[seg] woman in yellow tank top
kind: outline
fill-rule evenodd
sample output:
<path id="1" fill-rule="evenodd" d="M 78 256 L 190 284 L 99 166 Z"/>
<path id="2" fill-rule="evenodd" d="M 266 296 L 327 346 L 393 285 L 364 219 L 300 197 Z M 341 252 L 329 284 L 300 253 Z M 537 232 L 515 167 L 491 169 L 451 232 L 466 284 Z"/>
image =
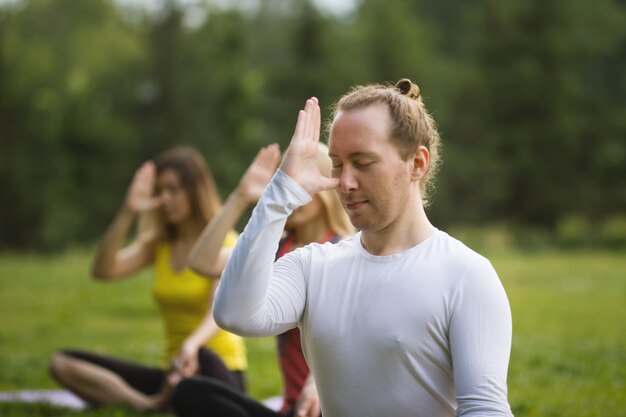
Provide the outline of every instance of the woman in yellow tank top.
<path id="1" fill-rule="evenodd" d="M 190 148 L 174 148 L 164 153 L 154 162 L 148 161 L 137 170 L 129 188 L 125 201 L 106 233 L 97 251 L 92 272 L 96 280 L 113 281 L 130 276 L 144 268 L 154 266 L 154 278 L 152 292 L 163 318 L 166 337 L 166 349 L 163 367 L 151 367 L 93 353 L 74 350 L 61 350 L 55 353 L 50 364 L 50 373 L 56 381 L 92 405 L 125 404 L 139 410 L 168 409 L 172 390 L 181 378 L 197 374 L 216 378 L 244 392 L 244 372 L 247 366 L 243 339 L 218 328 L 213 319 L 211 306 L 217 280 L 208 277 L 219 278 L 230 252 L 236 241 L 236 233 L 231 230 L 222 244 L 218 257 L 209 263 L 200 276 L 186 267 L 189 252 L 205 227 L 221 208 L 219 194 L 205 161 L 198 152 Z M 139 217 L 139 232 L 136 239 L 124 248 L 124 243 L 137 217 Z M 261 155 L 275 154 L 267 149 L 261 150 L 249 169 L 254 169 Z M 259 184 L 270 182 L 268 178 L 259 178 Z M 278 165 L 278 159 L 272 157 L 272 164 Z"/>

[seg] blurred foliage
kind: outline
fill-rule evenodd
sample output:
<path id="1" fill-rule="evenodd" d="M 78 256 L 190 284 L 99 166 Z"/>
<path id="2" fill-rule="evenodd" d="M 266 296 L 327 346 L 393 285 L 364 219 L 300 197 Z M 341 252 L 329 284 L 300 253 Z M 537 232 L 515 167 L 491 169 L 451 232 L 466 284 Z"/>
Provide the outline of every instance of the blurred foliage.
<path id="1" fill-rule="evenodd" d="M 317 9 L 311 0 L 256 0 L 251 7 L 221 7 L 210 1 L 186 2 L 164 1 L 160 10 L 121 6 L 109 0 L 25 0 L 0 3 L 0 218 L 0 249 L 54 249 L 98 238 L 120 203 L 133 172 L 141 162 L 176 144 L 196 145 L 206 157 L 224 195 L 231 190 L 260 146 L 277 141 L 284 150 L 291 136 L 297 111 L 310 95 L 319 96 L 327 119 L 330 105 L 354 84 L 393 81 L 406 75 L 418 83 L 441 131 L 444 143 L 444 164 L 430 215 L 438 226 L 505 224 L 520 230 L 530 227 L 573 246 L 595 232 L 600 237 L 593 242 L 623 245 L 626 239 L 623 220 L 626 213 L 626 11 L 624 0 L 573 1 L 539 0 L 398 1 L 360 0 L 350 14 L 336 15 Z"/>

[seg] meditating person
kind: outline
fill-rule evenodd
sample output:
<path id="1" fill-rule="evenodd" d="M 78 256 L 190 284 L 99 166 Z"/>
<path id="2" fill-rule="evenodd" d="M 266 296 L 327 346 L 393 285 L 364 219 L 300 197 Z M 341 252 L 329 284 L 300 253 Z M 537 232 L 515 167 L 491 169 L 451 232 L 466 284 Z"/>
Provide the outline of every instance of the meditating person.
<path id="1" fill-rule="evenodd" d="M 511 416 L 506 383 L 512 335 L 511 314 L 508 299 L 497 274 L 488 260 L 430 223 L 425 211 L 434 175 L 439 163 L 440 138 L 433 120 L 425 108 L 419 87 L 406 78 L 393 85 L 370 85 L 355 87 L 338 101 L 329 129 L 329 155 L 332 161 L 332 178 L 322 175 L 316 161 L 321 124 L 318 100 L 311 97 L 298 115 L 295 131 L 282 163 L 255 208 L 223 272 L 214 303 L 214 316 L 219 326 L 246 337 L 277 335 L 299 327 L 305 357 L 314 377 L 324 417 L 394 417 Z M 358 234 L 337 243 L 309 244 L 274 260 L 285 223 L 294 210 L 310 202 L 319 191 L 335 189 Z"/>
<path id="2" fill-rule="evenodd" d="M 96 279 L 107 282 L 129 277 L 148 267 L 154 267 L 152 294 L 160 310 L 165 327 L 166 343 L 163 367 L 150 366 L 86 351 L 65 349 L 55 353 L 50 363 L 50 373 L 56 381 L 92 405 L 126 404 L 138 410 L 160 410 L 168 408 L 172 389 L 181 378 L 196 374 L 209 376 L 221 381 L 234 390 L 243 392 L 245 388 L 244 374 L 247 364 L 244 342 L 242 338 L 217 327 L 212 314 L 212 301 L 214 292 L 228 256 L 237 239 L 237 234 L 231 229 L 221 236 L 216 258 L 205 269 L 206 276 L 200 276 L 186 266 L 189 252 L 205 227 L 220 211 L 221 204 L 217 188 L 204 159 L 195 149 L 182 147 L 169 150 L 154 160 L 146 162 L 136 171 L 123 204 L 101 242 L 93 263 L 93 274 Z M 139 217 L 139 233 L 128 246 L 124 246 L 133 226 Z"/>
<path id="3" fill-rule="evenodd" d="M 282 405 L 276 412 L 258 401 L 225 385 L 216 379 L 200 376 L 185 379 L 176 387 L 173 397 L 173 409 L 179 417 L 240 417 L 319 416 L 319 403 L 315 386 L 301 348 L 299 328 L 293 328 L 277 336 L 280 369 L 283 382 Z M 335 193 L 331 191 L 321 191 L 315 195 L 309 203 L 296 209 L 288 218 L 276 254 L 277 258 L 311 242 L 337 242 L 353 234 L 354 230 Z M 274 146 L 274 155 L 269 155 L 265 164 L 257 164 L 247 171 L 240 181 L 239 185 L 226 201 L 221 212 L 209 225 L 192 250 L 189 264 L 191 268 L 201 273 L 212 263 L 219 247 L 218 243 L 236 223 L 249 205 L 256 202 L 274 173 L 278 164 L 278 148 Z M 317 164 L 320 172 L 330 177 L 331 165 L 326 146 L 319 143 L 317 153 Z"/>

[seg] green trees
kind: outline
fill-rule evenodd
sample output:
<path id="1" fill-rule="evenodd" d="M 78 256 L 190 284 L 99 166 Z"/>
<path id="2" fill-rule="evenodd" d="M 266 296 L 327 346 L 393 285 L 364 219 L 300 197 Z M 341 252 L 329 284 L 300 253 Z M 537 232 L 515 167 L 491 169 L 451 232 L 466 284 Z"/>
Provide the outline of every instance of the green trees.
<path id="1" fill-rule="evenodd" d="M 97 239 L 118 206 L 135 166 L 176 143 L 197 146 L 209 161 L 223 194 L 231 189 L 258 148 L 270 142 L 288 143 L 297 109 L 308 95 L 318 95 L 328 117 L 328 106 L 353 84 L 392 81 L 407 75 L 417 81 L 440 127 L 444 143 L 444 164 L 431 214 L 439 225 L 502 222 L 556 229 L 577 224 L 622 224 L 619 219 L 626 211 L 626 82 L 623 69 L 626 58 L 625 5 L 617 0 L 557 2 L 553 0 L 439 2 L 362 0 L 350 15 L 337 16 L 317 10 L 312 0 L 258 0 L 253 7 L 224 9 L 207 2 L 191 6 L 171 0 L 159 11 L 124 10 L 110 1 L 35 0 L 0 4 L 0 235 L 0 248 L 57 248 L 70 243 Z"/>
<path id="2" fill-rule="evenodd" d="M 592 3 L 580 2 L 532 1 L 520 2 L 483 1 L 472 12 L 472 30 L 468 34 L 465 50 L 470 55 L 466 61 L 471 72 L 466 83 L 457 90 L 453 110 L 458 122 L 451 124 L 450 139 L 460 153 L 453 162 L 466 167 L 451 181 L 468 221 L 501 220 L 552 228 L 563 218 L 575 214 L 592 218 L 623 213 L 626 206 L 624 182 L 626 171 L 624 136 L 624 75 L 617 62 L 623 59 L 625 10 L 619 3 L 607 1 Z"/>
<path id="3" fill-rule="evenodd" d="M 50 247 L 64 243 L 93 237 L 92 221 L 112 214 L 117 199 L 100 191 L 127 176 L 131 165 L 123 155 L 133 152 L 137 137 L 137 129 L 133 115 L 136 106 L 133 93 L 140 67 L 146 59 L 145 49 L 130 27 L 121 21 L 112 5 L 102 1 L 84 2 L 39 0 L 30 2 L 16 11 L 9 9 L 0 11 L 0 64 L 1 80 L 0 129 L 1 143 L 0 170 L 3 184 L 0 188 L 1 210 L 1 245 L 13 248 L 40 246 Z"/>

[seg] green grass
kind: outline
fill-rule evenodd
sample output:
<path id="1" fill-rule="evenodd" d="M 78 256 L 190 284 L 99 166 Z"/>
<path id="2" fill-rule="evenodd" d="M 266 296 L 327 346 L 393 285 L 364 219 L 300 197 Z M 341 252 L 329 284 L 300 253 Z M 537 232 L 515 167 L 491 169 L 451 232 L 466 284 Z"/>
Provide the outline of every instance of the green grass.
<path id="1" fill-rule="evenodd" d="M 143 363 L 159 365 L 162 361 L 163 335 L 159 314 L 150 296 L 151 272 L 145 272 L 134 278 L 114 283 L 98 283 L 89 278 L 90 250 L 73 250 L 57 256 L 3 254 L 0 259 L 0 391 L 59 388 L 47 374 L 47 363 L 52 352 L 62 347 L 77 347 L 130 359 Z M 258 399 L 280 394 L 281 389 L 273 338 L 246 340 L 250 367 L 247 377 L 250 394 Z M 9 404 L 0 402 L 0 416 L 134 416 L 138 414 L 123 408 L 111 408 L 78 413 L 42 405 Z"/>
<path id="2" fill-rule="evenodd" d="M 494 257 L 493 262 L 503 281 L 511 302 L 514 325 L 514 334 L 509 376 L 509 395 L 511 404 L 517 416 L 540 416 L 544 417 L 571 416 L 626 416 L 626 253 L 566 253 L 551 252 L 520 255 L 511 253 Z"/>
<path id="3" fill-rule="evenodd" d="M 484 250 L 498 271 L 509 296 L 513 313 L 514 331 L 509 378 L 509 399 L 516 416 L 620 417 L 626 414 L 626 252 L 566 252 L 552 251 L 529 253 Z M 0 391 L 57 388 L 46 372 L 48 358 L 55 349 L 62 347 L 78 347 L 154 364 L 161 362 L 162 331 L 157 312 L 150 298 L 150 273 L 114 284 L 100 284 L 89 279 L 88 272 L 91 251 L 76 249 L 57 256 L 0 254 Z M 250 364 L 248 380 L 251 395 L 259 399 L 278 394 L 280 387 L 273 339 L 247 339 Z M 124 407 L 76 412 L 46 406 L 0 402 L 0 416 L 138 416 Z"/>

